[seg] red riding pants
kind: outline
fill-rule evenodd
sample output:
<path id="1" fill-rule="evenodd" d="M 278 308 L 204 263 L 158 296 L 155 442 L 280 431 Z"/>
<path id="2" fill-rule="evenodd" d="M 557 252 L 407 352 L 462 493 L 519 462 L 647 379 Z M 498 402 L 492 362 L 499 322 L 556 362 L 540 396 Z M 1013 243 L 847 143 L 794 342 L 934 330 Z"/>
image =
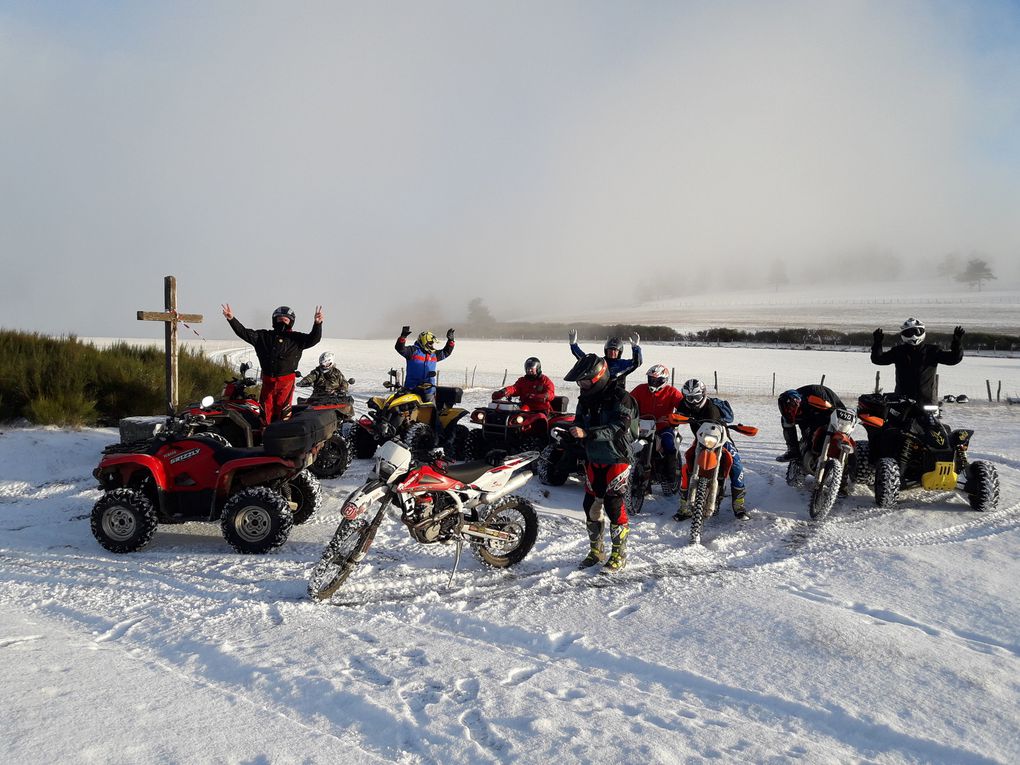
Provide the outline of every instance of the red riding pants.
<path id="1" fill-rule="evenodd" d="M 625 500 L 629 493 L 629 463 L 605 464 L 586 463 L 586 482 L 583 506 L 589 520 L 596 520 L 591 517 L 591 511 L 597 499 L 603 499 L 603 507 L 612 524 L 616 525 L 629 523 Z"/>
<path id="2" fill-rule="evenodd" d="M 276 421 L 289 418 L 296 378 L 294 374 L 290 374 L 276 377 L 263 376 L 261 392 L 259 401 L 263 412 L 263 418 L 266 424 Z"/>

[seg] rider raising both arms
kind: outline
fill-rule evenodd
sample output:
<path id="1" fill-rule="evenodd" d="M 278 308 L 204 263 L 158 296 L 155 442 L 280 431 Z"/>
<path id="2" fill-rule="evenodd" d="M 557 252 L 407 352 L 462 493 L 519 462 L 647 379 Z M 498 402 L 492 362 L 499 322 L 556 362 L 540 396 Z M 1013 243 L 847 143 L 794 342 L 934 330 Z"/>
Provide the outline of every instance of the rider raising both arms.
<path id="1" fill-rule="evenodd" d="M 281 306 L 274 310 L 272 317 L 272 329 L 246 329 L 235 316 L 229 304 L 222 304 L 222 312 L 236 335 L 253 346 L 260 364 L 262 373 L 262 385 L 260 400 L 264 421 L 268 423 L 289 417 L 295 382 L 295 375 L 302 351 L 315 345 L 320 341 L 324 314 L 321 306 L 317 306 L 311 332 L 305 333 L 293 331 L 296 315 L 288 306 Z"/>
<path id="2" fill-rule="evenodd" d="M 547 412 L 551 411 L 551 402 L 555 394 L 555 387 L 551 379 L 543 374 L 540 360 L 536 357 L 530 357 L 524 363 L 525 375 L 521 377 L 513 384 L 493 392 L 492 401 L 514 396 L 518 396 L 523 407 L 532 411 Z"/>
<path id="3" fill-rule="evenodd" d="M 424 383 L 432 383 L 437 364 L 451 355 L 455 344 L 454 336 L 455 330 L 451 328 L 446 333 L 447 342 L 442 349 L 436 350 L 436 336 L 430 331 L 421 332 L 413 346 L 406 348 L 406 340 L 412 331 L 409 325 L 404 325 L 394 347 L 398 354 L 405 358 L 406 364 L 404 386 L 411 391 Z M 434 392 L 431 387 L 426 390 L 417 391 L 423 400 L 430 401 L 434 399 Z"/>
<path id="4" fill-rule="evenodd" d="M 883 352 L 883 329 L 875 329 L 871 355 L 872 364 L 881 365 L 895 365 L 895 393 L 911 398 L 922 404 L 935 404 L 935 381 L 938 364 L 953 365 L 959 364 L 963 359 L 962 340 L 965 330 L 960 326 L 955 327 L 950 349 L 946 351 L 936 344 L 925 342 L 926 330 L 924 323 L 915 318 L 907 318 L 900 327 L 900 343 Z"/>
<path id="5" fill-rule="evenodd" d="M 639 344 L 640 336 L 635 332 L 630 335 L 630 340 L 632 347 L 632 357 L 629 361 L 622 358 L 624 343 L 619 337 L 612 337 L 607 340 L 604 346 L 604 358 L 608 365 L 610 378 L 614 379 L 623 378 L 640 367 L 642 363 L 642 352 Z M 571 329 L 568 333 L 570 349 L 576 359 L 582 359 L 586 356 L 577 343 L 577 330 Z"/>

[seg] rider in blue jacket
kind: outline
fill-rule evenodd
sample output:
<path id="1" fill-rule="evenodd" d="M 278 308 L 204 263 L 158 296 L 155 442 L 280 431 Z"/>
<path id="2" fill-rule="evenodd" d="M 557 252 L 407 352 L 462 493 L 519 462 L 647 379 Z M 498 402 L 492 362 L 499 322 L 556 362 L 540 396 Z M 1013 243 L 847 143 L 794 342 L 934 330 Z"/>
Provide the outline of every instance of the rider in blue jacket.
<path id="1" fill-rule="evenodd" d="M 607 340 L 604 347 L 604 357 L 607 363 L 611 379 L 622 379 L 640 367 L 643 361 L 641 349 L 639 345 L 640 337 L 636 332 L 629 337 L 632 347 L 632 359 L 628 360 L 622 358 L 623 342 L 619 337 L 612 337 Z M 567 332 L 571 351 L 577 360 L 585 358 L 586 354 L 577 343 L 577 331 L 572 329 Z"/>
<path id="2" fill-rule="evenodd" d="M 406 340 L 410 333 L 410 326 L 404 325 L 395 344 L 395 350 L 406 359 L 404 387 L 413 390 L 423 383 L 431 382 L 438 362 L 445 359 L 452 354 L 455 344 L 453 328 L 447 330 L 447 341 L 443 349 L 435 350 L 436 338 L 432 332 L 424 331 L 420 333 L 414 345 L 410 348 L 406 347 Z M 430 401 L 434 398 L 433 388 L 423 391 L 417 391 L 423 400 Z"/>

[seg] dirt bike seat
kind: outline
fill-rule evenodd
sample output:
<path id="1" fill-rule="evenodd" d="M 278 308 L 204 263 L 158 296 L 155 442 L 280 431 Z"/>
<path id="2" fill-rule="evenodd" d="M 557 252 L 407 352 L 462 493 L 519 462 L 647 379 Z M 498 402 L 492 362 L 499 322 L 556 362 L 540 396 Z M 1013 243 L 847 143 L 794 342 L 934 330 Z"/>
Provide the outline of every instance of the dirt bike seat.
<path id="1" fill-rule="evenodd" d="M 467 484 L 472 483 L 487 472 L 492 469 L 492 465 L 485 459 L 454 464 L 446 468 L 444 472 L 450 477 Z"/>

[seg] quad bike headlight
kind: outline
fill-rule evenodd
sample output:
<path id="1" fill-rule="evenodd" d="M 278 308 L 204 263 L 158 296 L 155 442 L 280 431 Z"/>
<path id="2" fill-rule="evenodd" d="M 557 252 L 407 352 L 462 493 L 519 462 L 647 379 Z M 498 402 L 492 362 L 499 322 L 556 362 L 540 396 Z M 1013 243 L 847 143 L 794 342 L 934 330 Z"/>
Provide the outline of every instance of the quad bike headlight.
<path id="1" fill-rule="evenodd" d="M 520 425 L 524 423 L 525 419 L 525 415 L 518 414 L 513 417 L 512 423 L 516 425 Z"/>

